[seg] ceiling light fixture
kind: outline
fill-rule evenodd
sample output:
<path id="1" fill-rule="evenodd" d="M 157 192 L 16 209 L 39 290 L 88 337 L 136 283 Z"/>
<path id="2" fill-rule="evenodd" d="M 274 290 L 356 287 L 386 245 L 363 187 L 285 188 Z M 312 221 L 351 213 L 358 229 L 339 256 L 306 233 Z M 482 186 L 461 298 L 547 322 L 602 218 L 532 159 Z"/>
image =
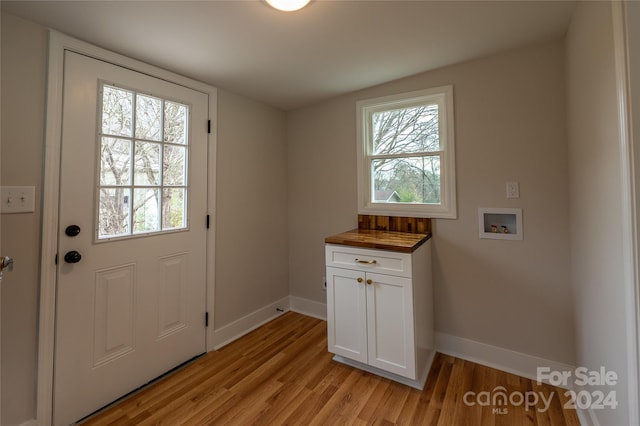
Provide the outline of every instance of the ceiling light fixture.
<path id="1" fill-rule="evenodd" d="M 306 6 L 311 0 L 265 0 L 268 4 L 274 8 L 279 10 L 288 12 L 295 11 L 299 10 Z"/>

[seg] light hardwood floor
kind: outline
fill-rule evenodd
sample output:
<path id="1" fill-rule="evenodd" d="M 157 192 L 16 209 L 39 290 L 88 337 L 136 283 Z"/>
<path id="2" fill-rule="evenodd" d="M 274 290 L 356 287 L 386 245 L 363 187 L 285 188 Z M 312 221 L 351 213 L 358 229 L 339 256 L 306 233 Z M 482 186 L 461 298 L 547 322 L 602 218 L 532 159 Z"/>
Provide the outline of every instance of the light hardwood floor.
<path id="1" fill-rule="evenodd" d="M 563 390 L 450 356 L 437 354 L 423 392 L 335 362 L 327 351 L 326 322 L 295 313 L 289 312 L 218 351 L 206 354 L 185 367 L 88 419 L 84 425 L 204 425 L 215 424 L 246 425 L 356 425 L 579 425 L 575 411 L 562 408 L 566 400 Z M 504 387 L 506 394 L 534 392 L 552 396 L 550 407 L 544 411 L 542 402 L 528 409 L 515 397 L 511 398 L 516 404 L 491 406 L 465 404 L 465 392 L 494 396 L 500 386 Z M 484 401 L 468 394 L 466 402 Z"/>

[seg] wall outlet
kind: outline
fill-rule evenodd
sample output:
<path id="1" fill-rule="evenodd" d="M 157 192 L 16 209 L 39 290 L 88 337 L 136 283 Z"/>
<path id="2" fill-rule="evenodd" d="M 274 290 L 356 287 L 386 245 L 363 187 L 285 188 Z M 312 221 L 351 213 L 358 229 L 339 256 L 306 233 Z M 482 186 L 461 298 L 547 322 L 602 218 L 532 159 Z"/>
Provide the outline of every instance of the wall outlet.
<path id="1" fill-rule="evenodd" d="M 506 197 L 509 198 L 519 198 L 519 183 L 516 181 L 512 182 L 507 182 L 506 185 Z"/>
<path id="2" fill-rule="evenodd" d="M 35 211 L 35 186 L 2 186 L 0 189 L 0 213 L 30 213 Z"/>

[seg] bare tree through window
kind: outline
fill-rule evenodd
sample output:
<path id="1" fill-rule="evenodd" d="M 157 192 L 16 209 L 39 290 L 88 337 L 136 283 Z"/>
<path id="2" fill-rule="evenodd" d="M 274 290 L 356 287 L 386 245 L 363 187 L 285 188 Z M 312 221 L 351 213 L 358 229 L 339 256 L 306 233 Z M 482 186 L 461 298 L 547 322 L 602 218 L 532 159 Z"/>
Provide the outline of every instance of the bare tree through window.
<path id="1" fill-rule="evenodd" d="M 398 194 L 400 203 L 440 203 L 440 160 L 439 113 L 437 103 L 412 107 L 373 112 L 371 119 L 371 127 L 373 150 L 371 157 L 374 185 L 373 201 L 377 202 L 375 192 L 394 192 Z"/>
<path id="2" fill-rule="evenodd" d="M 103 84 L 102 89 L 101 115 L 98 237 L 102 239 L 141 233 L 186 228 L 188 142 L 188 106 L 175 102 Z"/>

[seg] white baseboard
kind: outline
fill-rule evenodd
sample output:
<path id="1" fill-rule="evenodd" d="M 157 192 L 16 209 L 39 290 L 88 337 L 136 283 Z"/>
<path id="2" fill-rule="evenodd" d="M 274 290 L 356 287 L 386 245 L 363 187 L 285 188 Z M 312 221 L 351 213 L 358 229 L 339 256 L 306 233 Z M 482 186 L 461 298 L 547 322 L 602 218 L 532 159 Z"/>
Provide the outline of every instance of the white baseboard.
<path id="1" fill-rule="evenodd" d="M 290 305 L 290 310 L 301 314 L 309 316 L 326 321 L 327 317 L 327 308 L 326 303 L 322 303 L 307 299 L 293 296 L 289 296 Z"/>
<path id="2" fill-rule="evenodd" d="M 519 352 L 439 332 L 435 332 L 435 343 L 436 351 L 531 379 L 537 381 L 537 367 L 547 367 L 552 371 L 571 371 L 576 370 L 574 366 Z M 305 315 L 320 319 L 326 320 L 326 304 L 311 300 L 294 296 L 288 296 L 255 311 L 229 324 L 214 330 L 213 349 L 218 349 L 241 337 L 282 314 L 275 309 L 279 308 L 285 312 L 290 310 Z M 592 413 L 579 413 L 584 424 L 597 424 Z"/>
<path id="3" fill-rule="evenodd" d="M 38 424 L 37 420 L 35 419 L 31 419 L 21 424 L 20 426 L 37 426 Z"/>
<path id="4" fill-rule="evenodd" d="M 571 371 L 576 370 L 574 366 L 491 345 L 443 333 L 435 332 L 435 345 L 437 351 L 446 354 L 511 373 L 537 381 L 537 367 L 548 367 L 552 371 Z"/>
<path id="5" fill-rule="evenodd" d="M 285 297 L 277 301 L 255 311 L 231 323 L 214 330 L 213 335 L 213 349 L 216 350 L 234 341 L 284 313 L 289 311 L 289 297 Z M 284 312 L 278 312 L 277 309 L 282 309 Z"/>
<path id="6" fill-rule="evenodd" d="M 213 330 L 213 344 L 209 346 L 212 350 L 216 350 L 234 341 L 289 310 L 305 315 L 324 320 L 326 320 L 326 304 L 303 298 L 292 296 L 288 296 L 255 311 L 231 323 Z M 277 312 L 278 308 L 283 310 L 283 312 Z"/>

